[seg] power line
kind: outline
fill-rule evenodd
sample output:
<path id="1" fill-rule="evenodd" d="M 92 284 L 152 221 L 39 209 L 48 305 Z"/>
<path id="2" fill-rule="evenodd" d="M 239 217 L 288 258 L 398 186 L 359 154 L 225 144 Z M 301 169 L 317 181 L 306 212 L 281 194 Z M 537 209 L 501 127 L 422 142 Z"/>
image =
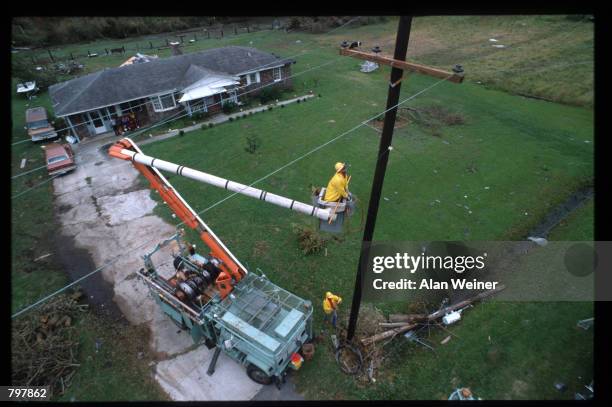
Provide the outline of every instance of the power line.
<path id="1" fill-rule="evenodd" d="M 58 174 L 58 175 L 53 176 L 23 191 L 22 192 L 12 196 L 11 199 L 14 199 L 25 194 L 26 193 L 56 178 L 62 174 Z"/>
<path id="2" fill-rule="evenodd" d="M 111 260 L 100 267 L 62 288 L 25 308 L 12 315 L 12 319 L 22 314 L 62 292 L 71 287 L 79 282 L 100 271 L 117 261 L 121 255 L 121 253 Z M 288 79 L 322 67 L 334 62 L 336 61 L 331 61 L 308 69 L 286 78 L 284 79 Z M 44 183 L 49 181 L 55 177 L 49 179 L 13 197 L 14 198 L 18 196 L 22 195 L 30 190 L 35 188 Z M 242 93 L 244 94 L 275 84 L 274 81 L 259 88 L 253 89 L 249 91 Z M 152 239 L 132 250 L 138 249 L 152 242 L 157 239 Z M 270 174 L 265 177 L 255 182 L 258 182 L 274 174 Z M 353 21 L 352 20 L 335 29 L 337 29 Z M 178 227 L 184 223 L 181 222 L 174 227 Z M 143 131 L 141 131 L 134 134 L 135 135 L 139 134 Z M 165 122 L 162 122 L 157 125 L 165 124 Z M 315 151 L 312 151 L 307 154 L 310 154 Z M 295 163 L 299 160 L 294 160 Z M 291 163 L 284 167 L 291 165 Z M 280 168 L 276 173 L 281 170 Z M 154 126 L 150 127 L 153 128 Z M 324 144 L 327 145 L 328 143 Z"/>
<path id="3" fill-rule="evenodd" d="M 308 152 L 255 181 L 247 186 L 251 186 L 266 179 L 301 160 L 311 154 L 332 143 L 363 126 L 367 122 L 408 101 L 413 99 L 432 88 L 449 79 L 452 75 L 442 79 L 391 107 L 367 120 L 362 122 L 349 130 L 316 147 Z M 111 260 L 95 270 L 80 278 L 74 282 L 51 294 L 12 315 L 11 319 L 16 317 L 31 309 L 88 277 L 102 270 L 106 267 L 116 262 L 123 253 L 121 253 Z M 198 214 L 204 213 L 226 201 L 239 193 L 235 192 L 219 201 L 213 205 L 197 213 Z M 154 238 L 135 248 L 129 250 L 136 250 L 158 239 Z M 184 222 L 181 222 L 174 227 L 180 227 Z"/>
<path id="4" fill-rule="evenodd" d="M 309 151 L 266 175 L 260 178 L 248 185 L 243 189 L 250 187 L 264 180 L 290 166 L 310 155 L 319 150 L 351 133 L 361 127 L 365 125 L 370 121 L 403 104 L 417 97 L 427 91 L 452 77 L 454 75 L 449 75 L 448 77 L 439 80 L 433 84 L 411 96 L 405 99 L 393 106 L 380 113 L 379 113 L 367 120 L 363 121 L 359 124 Z M 241 192 L 241 191 L 233 193 L 218 201 L 214 204 L 197 213 L 199 215 L 221 204 Z M 182 221 L 179 225 L 183 224 Z"/>

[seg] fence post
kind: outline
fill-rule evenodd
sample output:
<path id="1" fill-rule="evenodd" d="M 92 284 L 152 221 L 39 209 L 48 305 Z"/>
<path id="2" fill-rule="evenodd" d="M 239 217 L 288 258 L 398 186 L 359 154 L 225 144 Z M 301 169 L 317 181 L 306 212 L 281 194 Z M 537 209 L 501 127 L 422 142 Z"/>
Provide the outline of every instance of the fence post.
<path id="1" fill-rule="evenodd" d="M 194 41 L 197 41 L 197 33 L 194 33 Z"/>
<path id="2" fill-rule="evenodd" d="M 247 27 L 247 33 L 250 33 L 250 29 L 248 25 L 247 25 L 246 29 Z"/>
<path id="3" fill-rule="evenodd" d="M 221 29 L 221 38 L 223 38 L 223 29 Z"/>
<path id="4" fill-rule="evenodd" d="M 123 44 L 122 48 L 122 52 L 125 53 L 126 52 L 125 47 Z"/>
<path id="5" fill-rule="evenodd" d="M 237 34 L 237 28 L 235 24 L 234 26 L 234 32 L 236 36 Z"/>
<path id="6" fill-rule="evenodd" d="M 149 42 L 150 46 L 150 49 L 153 49 L 153 45 L 151 41 Z"/>
<path id="7" fill-rule="evenodd" d="M 109 51 L 106 47 L 105 50 L 106 55 L 109 55 Z M 88 56 L 90 54 L 88 49 Z"/>
<path id="8" fill-rule="evenodd" d="M 55 60 L 52 54 L 50 49 L 48 49 L 48 53 L 50 57 L 52 62 L 55 62 Z"/>
<path id="9" fill-rule="evenodd" d="M 74 60 L 74 57 L 71 51 L 70 54 L 71 60 Z"/>

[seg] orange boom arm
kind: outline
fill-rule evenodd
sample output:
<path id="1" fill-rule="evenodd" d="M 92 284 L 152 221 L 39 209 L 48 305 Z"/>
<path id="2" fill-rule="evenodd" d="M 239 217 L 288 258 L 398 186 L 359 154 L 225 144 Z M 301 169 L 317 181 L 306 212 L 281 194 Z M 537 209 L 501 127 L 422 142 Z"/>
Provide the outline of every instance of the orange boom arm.
<path id="1" fill-rule="evenodd" d="M 134 162 L 130 156 L 122 153 L 124 149 L 142 153 L 138 146 L 128 138 L 124 138 L 109 148 L 109 155 L 116 158 L 132 161 L 134 167 L 149 181 L 151 188 L 157 191 L 168 206 L 183 222 L 186 226 L 197 231 L 201 239 L 211 249 L 211 255 L 221 261 L 220 267 L 222 271 L 217 278 L 215 283 L 223 299 L 233 290 L 233 284 L 239 282 L 246 273 L 246 269 L 218 238 L 210 228 L 206 225 L 160 172 L 155 168 L 139 163 Z"/>

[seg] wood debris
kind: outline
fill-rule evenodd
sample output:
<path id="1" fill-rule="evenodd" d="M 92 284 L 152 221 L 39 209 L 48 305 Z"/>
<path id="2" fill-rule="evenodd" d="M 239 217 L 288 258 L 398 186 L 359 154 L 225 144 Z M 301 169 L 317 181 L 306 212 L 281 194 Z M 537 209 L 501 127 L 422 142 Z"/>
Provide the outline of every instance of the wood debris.
<path id="1" fill-rule="evenodd" d="M 390 322 L 383 323 L 379 323 L 380 326 L 389 327 L 393 328 L 368 337 L 362 338 L 360 341 L 363 346 L 368 346 L 383 340 L 392 338 L 399 334 L 404 333 L 419 326 L 423 323 L 431 323 L 451 312 L 461 309 L 475 302 L 479 301 L 504 289 L 506 287 L 502 285 L 495 289 L 482 292 L 475 296 L 439 310 L 423 317 L 423 314 L 410 314 L 406 315 L 400 314 L 392 314 L 394 321 L 389 318 Z"/>
<path id="2" fill-rule="evenodd" d="M 78 332 L 73 322 L 81 309 L 77 303 L 74 295 L 61 294 L 39 308 L 33 310 L 25 316 L 13 321 L 12 332 L 12 384 L 24 386 L 42 386 L 51 385 L 53 394 L 62 394 L 69 386 L 76 369 L 79 365 L 76 358 L 79 344 Z"/>

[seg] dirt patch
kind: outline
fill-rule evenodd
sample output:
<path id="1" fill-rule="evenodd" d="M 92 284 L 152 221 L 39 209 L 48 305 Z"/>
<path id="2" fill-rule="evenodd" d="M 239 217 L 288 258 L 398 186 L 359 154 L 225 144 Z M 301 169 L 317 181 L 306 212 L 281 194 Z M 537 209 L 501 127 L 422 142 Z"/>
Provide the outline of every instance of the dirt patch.
<path id="1" fill-rule="evenodd" d="M 407 117 L 397 115 L 396 118 L 394 129 L 398 129 L 404 127 L 410 123 L 412 121 Z M 380 132 L 382 132 L 382 131 L 384 124 L 384 116 L 382 115 L 377 118 L 371 121 L 370 123 L 374 128 Z"/>
<path id="2" fill-rule="evenodd" d="M 72 281 L 84 276 L 96 269 L 95 265 L 89 253 L 86 249 L 77 248 L 73 237 L 59 234 L 52 239 L 54 243 L 56 256 L 59 264 L 61 265 Z M 85 295 L 87 300 L 98 314 L 109 317 L 113 320 L 127 322 L 113 300 L 114 292 L 112 284 L 106 282 L 102 276 L 101 272 L 98 272 L 85 279 L 78 283 Z"/>
<path id="3" fill-rule="evenodd" d="M 466 118 L 460 113 L 449 109 L 440 105 L 430 105 L 418 108 L 404 107 L 399 108 L 399 114 L 413 119 L 416 123 L 430 127 L 435 126 L 447 126 L 462 125 L 466 123 Z"/>
<path id="4" fill-rule="evenodd" d="M 542 221 L 529 232 L 527 236 L 546 237 L 552 229 L 573 212 L 594 196 L 594 191 L 593 187 L 587 187 L 577 191 L 573 194 L 565 201 L 550 211 Z"/>
<path id="5" fill-rule="evenodd" d="M 526 398 L 528 389 L 529 389 L 529 384 L 521 380 L 515 380 L 512 385 L 512 390 L 510 394 L 510 399 L 522 399 Z"/>
<path id="6" fill-rule="evenodd" d="M 262 256 L 266 254 L 269 249 L 269 243 L 266 241 L 256 241 L 253 247 L 253 256 Z"/>

